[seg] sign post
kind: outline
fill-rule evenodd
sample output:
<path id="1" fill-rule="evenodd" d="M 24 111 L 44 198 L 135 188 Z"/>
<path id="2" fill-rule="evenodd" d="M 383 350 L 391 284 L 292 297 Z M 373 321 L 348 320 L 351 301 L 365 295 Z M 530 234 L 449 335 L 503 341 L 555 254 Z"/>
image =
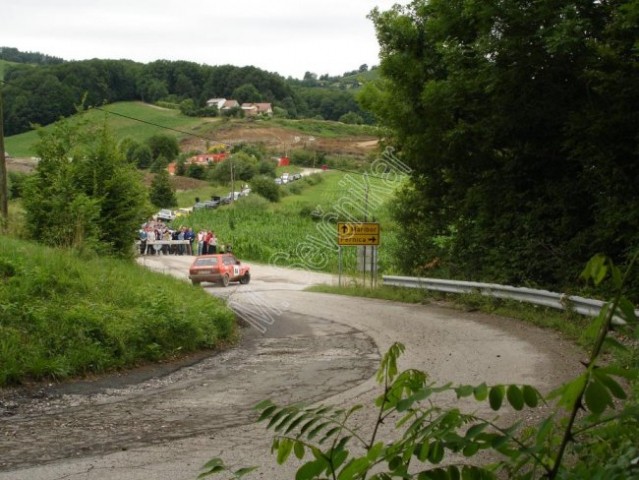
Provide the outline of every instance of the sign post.
<path id="1" fill-rule="evenodd" d="M 364 222 L 338 222 L 338 245 L 343 246 L 378 246 L 380 242 L 380 223 Z"/>
<path id="2" fill-rule="evenodd" d="M 371 260 L 371 285 L 373 285 L 373 281 L 375 269 L 373 265 L 377 258 L 377 247 L 380 243 L 380 224 L 375 222 L 338 222 L 337 226 L 338 234 L 338 243 L 340 255 L 339 278 L 339 285 L 341 285 L 341 250 L 342 246 L 364 246 L 364 252 L 363 268 L 364 274 L 364 284 L 366 273 L 366 254 L 367 246 L 371 248 L 372 255 Z"/>

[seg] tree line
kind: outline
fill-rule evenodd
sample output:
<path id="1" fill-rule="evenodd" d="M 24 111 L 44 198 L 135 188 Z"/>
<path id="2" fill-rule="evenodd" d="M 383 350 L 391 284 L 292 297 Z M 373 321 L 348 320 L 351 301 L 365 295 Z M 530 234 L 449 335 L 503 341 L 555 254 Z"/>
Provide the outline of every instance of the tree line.
<path id="1" fill-rule="evenodd" d="M 604 252 L 619 265 L 625 265 L 639 245 L 639 88 L 639 64 L 637 60 L 639 2 L 628 0 L 605 2 L 594 1 L 484 2 L 436 0 L 416 0 L 409 5 L 371 13 L 381 48 L 380 81 L 367 84 L 361 98 L 382 125 L 388 127 L 399 155 L 412 169 L 411 182 L 394 205 L 395 215 L 404 233 L 396 256 L 405 271 L 424 272 L 437 260 L 445 276 L 518 285 L 537 285 L 569 292 L 577 284 L 579 271 L 593 253 Z M 635 301 L 639 278 L 636 273 L 630 284 Z"/>
<path id="2" fill-rule="evenodd" d="M 0 47 L 0 60 L 4 60 L 9 62 L 33 64 L 38 65 L 57 64 L 65 62 L 62 58 L 52 56 L 37 52 L 22 52 L 16 48 L 8 47 Z"/>
<path id="3" fill-rule="evenodd" d="M 327 120 L 337 120 L 349 113 L 357 116 L 345 117 L 346 121 L 363 123 L 374 119 L 357 104 L 353 91 L 304 85 L 252 66 L 238 67 L 230 65 L 212 66 L 183 61 L 159 60 L 146 64 L 125 60 L 54 61 L 41 54 L 20 55 L 16 50 L 2 47 L 6 57 L 20 64 L 7 66 L 4 77 L 4 132 L 8 136 L 28 131 L 34 124 L 47 125 L 61 118 L 74 114 L 78 105 L 95 106 L 121 101 L 163 102 L 180 108 L 187 114 L 210 116 L 217 114 L 206 108 L 206 101 L 211 98 L 223 98 L 236 99 L 241 102 L 271 102 L 278 115 L 290 118 L 321 118 Z M 35 68 L 33 64 L 36 58 L 43 58 Z"/>

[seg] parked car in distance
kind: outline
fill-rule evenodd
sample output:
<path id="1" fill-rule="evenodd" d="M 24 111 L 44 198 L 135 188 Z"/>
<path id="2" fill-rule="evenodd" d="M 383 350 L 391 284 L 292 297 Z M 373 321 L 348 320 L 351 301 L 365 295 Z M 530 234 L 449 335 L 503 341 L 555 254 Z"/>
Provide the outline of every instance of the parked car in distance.
<path id="1" fill-rule="evenodd" d="M 156 220 L 167 222 L 171 222 L 172 221 L 176 218 L 176 213 L 169 209 L 161 209 L 155 216 Z"/>
<path id="2" fill-rule="evenodd" d="M 202 202 L 196 203 L 193 207 L 194 210 L 205 208 L 217 208 L 220 204 L 221 203 L 210 200 L 206 201 Z"/>
<path id="3" fill-rule="evenodd" d="M 274 179 L 275 183 L 275 184 L 280 185 L 282 184 L 282 179 L 278 177 Z"/>
<path id="4" fill-rule="evenodd" d="M 302 174 L 300 173 L 297 173 L 293 174 L 292 178 L 293 180 L 297 180 L 302 178 Z"/>
<path id="5" fill-rule="evenodd" d="M 227 253 L 222 254 L 202 255 L 195 258 L 189 269 L 189 278 L 194 285 L 198 285 L 203 282 L 217 283 L 225 287 L 231 282 L 237 281 L 241 284 L 248 284 L 250 281 L 250 265 L 241 263 L 233 254 Z"/>
<path id="6" fill-rule="evenodd" d="M 210 208 L 217 208 L 220 204 L 222 199 L 218 196 L 214 196 L 209 200 L 199 202 L 194 205 L 193 209 Z"/>

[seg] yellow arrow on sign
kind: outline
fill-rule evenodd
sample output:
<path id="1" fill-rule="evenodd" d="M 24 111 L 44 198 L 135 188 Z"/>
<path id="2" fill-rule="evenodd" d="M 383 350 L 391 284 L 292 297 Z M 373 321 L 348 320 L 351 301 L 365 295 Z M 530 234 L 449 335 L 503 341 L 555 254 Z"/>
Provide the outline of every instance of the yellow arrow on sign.
<path id="1" fill-rule="evenodd" d="M 380 235 L 350 235 L 346 236 L 338 235 L 338 245 L 343 246 L 372 246 L 379 245 L 380 241 Z"/>
<path id="2" fill-rule="evenodd" d="M 338 235 L 380 235 L 380 224 L 371 222 L 338 222 Z"/>

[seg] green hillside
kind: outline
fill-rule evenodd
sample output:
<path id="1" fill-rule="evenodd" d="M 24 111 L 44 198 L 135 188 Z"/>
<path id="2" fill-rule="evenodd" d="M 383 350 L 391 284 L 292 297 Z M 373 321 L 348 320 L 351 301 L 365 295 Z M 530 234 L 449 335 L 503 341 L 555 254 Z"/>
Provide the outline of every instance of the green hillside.
<path id="1" fill-rule="evenodd" d="M 141 142 L 154 135 L 161 134 L 173 134 L 180 140 L 193 136 L 215 141 L 217 132 L 227 131 L 232 128 L 244 128 L 249 129 L 277 127 L 288 130 L 293 134 L 301 132 L 315 136 L 328 138 L 362 136 L 375 136 L 377 128 L 366 125 L 351 125 L 328 121 L 322 121 L 311 119 L 299 120 L 274 119 L 265 121 L 255 120 L 231 120 L 219 118 L 186 117 L 177 110 L 164 108 L 141 102 L 119 102 L 102 107 L 91 109 L 72 118 L 74 122 L 85 122 L 99 124 L 106 122 L 117 139 L 131 138 Z M 36 129 L 4 138 L 6 149 L 12 157 L 36 157 L 34 146 L 39 138 Z M 42 128 L 46 131 L 53 127 L 50 125 Z"/>
<path id="2" fill-rule="evenodd" d="M 87 258 L 62 249 L 51 249 L 40 244 L 3 236 L 0 241 L 0 275 L 3 287 L 0 291 L 0 340 L 0 387 L 43 378 L 58 379 L 122 368 L 226 344 L 234 337 L 234 316 L 221 300 L 170 276 L 152 272 L 134 263 L 110 258 Z"/>
<path id="3" fill-rule="evenodd" d="M 111 129 L 116 138 L 121 139 L 128 137 L 141 141 L 159 133 L 171 132 L 181 138 L 186 136 L 190 133 L 196 133 L 207 123 L 220 120 L 186 117 L 176 110 L 162 108 L 140 102 L 121 102 L 94 109 L 92 109 L 73 117 L 73 122 L 107 123 Z M 36 129 L 19 135 L 10 136 L 5 139 L 6 149 L 13 157 L 28 157 L 35 156 L 34 146 L 38 139 L 38 135 Z M 51 125 L 43 127 L 45 131 L 53 127 Z"/>

